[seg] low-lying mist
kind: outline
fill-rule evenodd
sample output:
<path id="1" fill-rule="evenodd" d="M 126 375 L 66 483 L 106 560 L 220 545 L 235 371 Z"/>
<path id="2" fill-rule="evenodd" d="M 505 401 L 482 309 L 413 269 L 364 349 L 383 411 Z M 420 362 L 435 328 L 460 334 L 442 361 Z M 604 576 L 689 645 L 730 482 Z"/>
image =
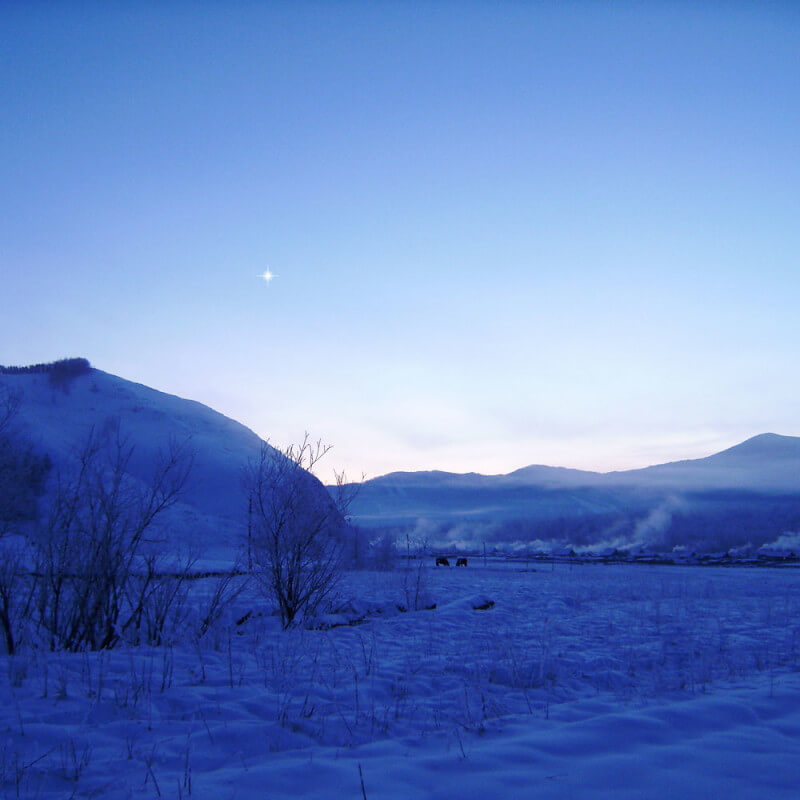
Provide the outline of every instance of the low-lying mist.
<path id="1" fill-rule="evenodd" d="M 444 517 L 431 515 L 370 527 L 393 532 L 400 546 L 409 541 L 443 549 L 478 551 L 485 547 L 521 552 L 555 552 L 569 548 L 576 552 L 631 551 L 667 552 L 678 550 L 701 553 L 756 550 L 762 548 L 800 552 L 800 495 L 766 495 L 733 491 L 716 491 L 700 493 L 672 494 L 659 498 L 645 496 L 633 499 L 628 505 L 593 512 L 577 506 L 573 514 L 542 515 L 541 509 L 526 517 L 493 519 L 489 516 Z"/>

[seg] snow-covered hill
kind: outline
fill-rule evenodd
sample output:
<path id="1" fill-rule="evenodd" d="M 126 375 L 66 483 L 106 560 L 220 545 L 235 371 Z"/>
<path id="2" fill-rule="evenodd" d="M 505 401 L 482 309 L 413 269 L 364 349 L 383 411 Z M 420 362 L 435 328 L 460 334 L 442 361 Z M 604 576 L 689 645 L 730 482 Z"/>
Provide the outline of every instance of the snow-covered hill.
<path id="1" fill-rule="evenodd" d="M 204 561 L 231 560 L 243 539 L 246 522 L 246 503 L 241 481 L 242 467 L 260 451 L 261 440 L 253 431 L 198 402 L 179 398 L 93 368 L 62 385 L 54 385 L 48 374 L 0 374 L 0 384 L 21 397 L 18 425 L 37 450 L 48 453 L 57 469 L 68 462 L 81 447 L 92 429 L 98 433 L 118 419 L 122 433 L 135 448 L 129 471 L 136 477 L 147 480 L 160 453 L 173 441 L 186 444 L 194 453 L 194 461 L 181 503 L 170 511 L 165 533 L 171 546 L 184 549 L 190 548 Z"/>

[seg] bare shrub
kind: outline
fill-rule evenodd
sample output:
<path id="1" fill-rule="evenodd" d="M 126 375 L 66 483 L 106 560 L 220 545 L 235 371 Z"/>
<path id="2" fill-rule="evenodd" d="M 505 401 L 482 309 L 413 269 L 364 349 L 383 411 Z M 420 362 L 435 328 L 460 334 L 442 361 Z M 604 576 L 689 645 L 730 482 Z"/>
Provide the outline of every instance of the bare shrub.
<path id="1" fill-rule="evenodd" d="M 211 593 L 205 602 L 201 604 L 199 611 L 196 632 L 198 639 L 203 637 L 210 629 L 216 625 L 226 612 L 247 587 L 249 578 L 243 578 L 237 567 L 216 577 Z M 249 618 L 252 612 L 248 612 L 240 621 L 241 623 Z"/>
<path id="2" fill-rule="evenodd" d="M 405 566 L 402 572 L 401 583 L 401 604 L 404 610 L 416 611 L 431 607 L 433 603 L 429 588 L 429 574 L 425 565 L 428 559 L 429 546 L 427 540 L 419 539 L 412 543 L 410 536 L 406 536 Z"/>
<path id="3" fill-rule="evenodd" d="M 195 559 L 189 556 L 180 564 L 166 567 L 156 555 L 151 554 L 142 559 L 144 568 L 133 573 L 126 589 L 126 607 L 131 610 L 131 621 L 124 629 L 127 640 L 134 644 L 145 643 L 158 646 L 173 640 L 189 618 L 188 594 Z"/>
<path id="4" fill-rule="evenodd" d="M 38 455 L 24 442 L 15 427 L 21 403 L 21 395 L 0 386 L 0 632 L 6 653 L 13 654 L 17 648 L 24 625 L 30 612 L 32 597 L 32 582 L 26 568 L 20 532 L 23 526 L 32 522 L 36 512 L 36 497 L 40 492 L 50 460 Z"/>
<path id="5" fill-rule="evenodd" d="M 33 606 L 35 583 L 25 568 L 24 555 L 21 547 L 12 545 L 3 547 L 0 553 L 0 631 L 2 635 L 6 653 L 13 655 L 17 649 Z"/>
<path id="6" fill-rule="evenodd" d="M 157 519 L 177 501 L 188 477 L 192 459 L 186 448 L 172 443 L 156 465 L 150 483 L 142 484 L 131 478 L 128 471 L 133 449 L 121 435 L 118 426 L 105 438 L 91 432 L 79 456 L 77 468 L 72 475 L 60 477 L 53 493 L 50 508 L 35 543 L 36 605 L 37 621 L 45 633 L 51 649 L 92 650 L 113 647 L 121 638 L 141 625 L 148 608 L 152 610 L 157 590 L 164 587 L 156 580 L 155 561 L 143 558 L 145 535 Z"/>
<path id="7" fill-rule="evenodd" d="M 248 465 L 243 479 L 248 498 L 249 530 L 248 550 L 253 572 L 264 594 L 276 603 L 283 628 L 288 629 L 299 615 L 313 615 L 334 590 L 342 569 L 347 526 L 344 517 L 346 494 L 344 476 L 337 476 L 337 483 L 342 492 L 337 503 L 313 475 L 314 468 L 330 449 L 320 442 L 312 443 L 307 434 L 299 445 L 291 445 L 280 453 L 264 442 L 258 457 Z"/>

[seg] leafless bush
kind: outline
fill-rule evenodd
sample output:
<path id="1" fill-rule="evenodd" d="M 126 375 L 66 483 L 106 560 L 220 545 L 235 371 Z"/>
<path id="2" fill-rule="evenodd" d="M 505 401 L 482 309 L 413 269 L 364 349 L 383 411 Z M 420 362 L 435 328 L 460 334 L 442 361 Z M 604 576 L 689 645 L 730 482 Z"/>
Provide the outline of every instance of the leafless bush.
<path id="1" fill-rule="evenodd" d="M 406 543 L 405 566 L 402 573 L 401 584 L 401 601 L 405 610 L 417 611 L 429 607 L 432 603 L 429 588 L 429 575 L 425 565 L 429 549 L 427 540 L 423 539 L 412 542 L 411 538 L 407 536 Z"/>
<path id="2" fill-rule="evenodd" d="M 35 512 L 35 496 L 49 464 L 48 460 L 33 453 L 32 449 L 23 442 L 16 430 L 16 423 L 21 403 L 20 395 L 0 386 L 0 632 L 6 653 L 13 654 L 17 648 L 24 624 L 30 612 L 32 597 L 32 583 L 25 568 L 24 550 L 19 540 L 19 531 L 22 523 L 29 522 Z"/>
<path id="3" fill-rule="evenodd" d="M 151 554 L 143 559 L 144 568 L 131 575 L 125 598 L 127 608 L 132 611 L 130 624 L 122 629 L 127 632 L 126 639 L 135 644 L 145 643 L 158 646 L 167 643 L 181 628 L 189 617 L 188 596 L 194 558 L 189 557 L 176 569 L 172 564 L 166 569 L 157 556 Z"/>
<path id="4" fill-rule="evenodd" d="M 230 571 L 218 576 L 215 580 L 212 591 L 207 600 L 200 608 L 196 633 L 198 638 L 202 638 L 223 616 L 225 612 L 235 601 L 247 587 L 249 579 L 241 576 L 237 567 Z"/>
<path id="5" fill-rule="evenodd" d="M 33 606 L 35 583 L 25 568 L 23 551 L 20 546 L 3 546 L 0 556 L 0 634 L 2 634 L 6 652 L 10 655 L 14 654 L 17 648 Z"/>
<path id="6" fill-rule="evenodd" d="M 346 530 L 344 512 L 348 497 L 344 476 L 337 476 L 337 484 L 341 491 L 338 502 L 330 497 L 313 474 L 314 468 L 329 449 L 320 442 L 312 443 L 307 434 L 300 445 L 290 445 L 281 453 L 264 443 L 258 456 L 246 469 L 244 479 L 248 500 L 248 550 L 253 572 L 262 590 L 277 605 L 283 629 L 290 627 L 299 615 L 312 615 L 333 592 L 342 569 Z"/>
<path id="7" fill-rule="evenodd" d="M 72 476 L 61 476 L 53 493 L 50 508 L 35 543 L 36 617 L 51 649 L 81 650 L 110 648 L 142 625 L 148 615 L 157 635 L 163 627 L 163 584 L 158 581 L 154 561 L 144 557 L 145 536 L 155 521 L 178 500 L 193 462 L 186 448 L 173 443 L 157 464 L 149 483 L 141 484 L 132 479 L 128 469 L 134 449 L 121 437 L 118 426 L 106 438 L 91 432 L 79 456 L 77 468 Z M 168 591 L 167 598 L 174 602 L 177 595 Z"/>

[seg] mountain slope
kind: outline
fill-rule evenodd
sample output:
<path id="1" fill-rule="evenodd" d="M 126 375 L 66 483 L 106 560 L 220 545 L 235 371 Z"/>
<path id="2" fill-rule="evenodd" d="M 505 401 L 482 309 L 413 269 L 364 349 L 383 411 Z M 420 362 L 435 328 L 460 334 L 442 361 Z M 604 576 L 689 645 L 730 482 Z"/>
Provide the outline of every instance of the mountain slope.
<path id="1" fill-rule="evenodd" d="M 609 473 L 603 476 L 606 482 L 621 485 L 645 485 L 684 490 L 734 489 L 767 492 L 800 492 L 800 437 L 784 436 L 772 433 L 765 433 L 751 438 L 728 449 L 701 459 L 687 460 L 652 466 L 643 469 Z"/>
<path id="2" fill-rule="evenodd" d="M 246 527 L 246 502 L 241 482 L 242 469 L 249 459 L 259 453 L 262 441 L 252 430 L 199 403 L 176 397 L 93 368 L 62 386 L 54 386 L 47 374 L 0 374 L 0 386 L 20 395 L 21 401 L 17 425 L 38 451 L 48 453 L 57 469 L 67 465 L 79 450 L 91 431 L 99 432 L 119 421 L 121 433 L 135 447 L 129 473 L 140 480 L 147 481 L 160 454 L 169 446 L 170 440 L 187 445 L 194 453 L 194 462 L 181 502 L 171 511 L 164 527 L 170 544 L 177 548 L 191 549 L 202 558 L 231 560 L 243 540 Z M 320 497 L 328 501 L 323 486 L 319 484 Z"/>

